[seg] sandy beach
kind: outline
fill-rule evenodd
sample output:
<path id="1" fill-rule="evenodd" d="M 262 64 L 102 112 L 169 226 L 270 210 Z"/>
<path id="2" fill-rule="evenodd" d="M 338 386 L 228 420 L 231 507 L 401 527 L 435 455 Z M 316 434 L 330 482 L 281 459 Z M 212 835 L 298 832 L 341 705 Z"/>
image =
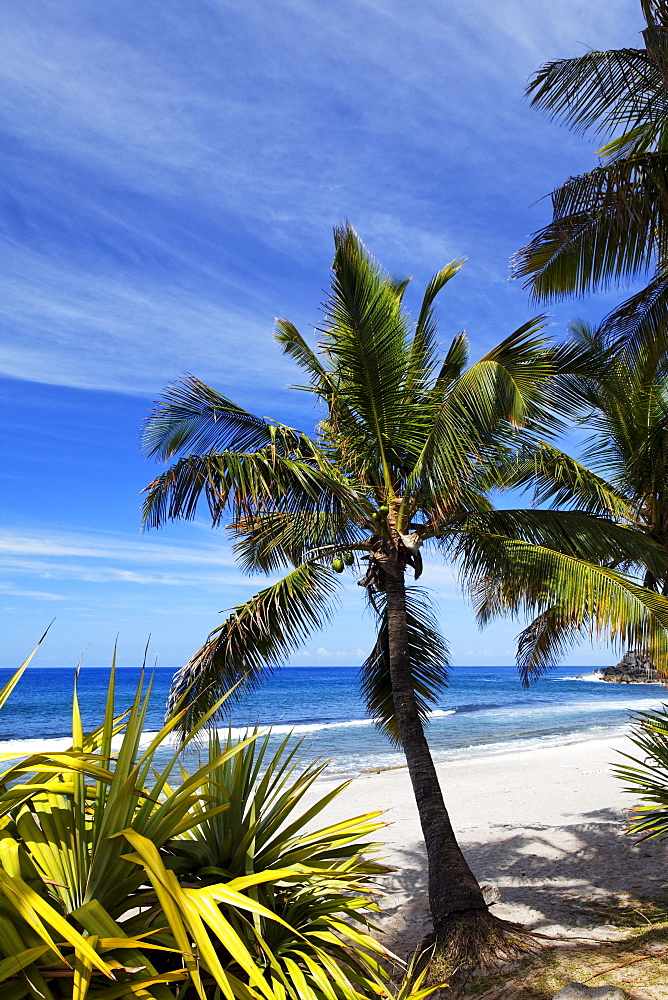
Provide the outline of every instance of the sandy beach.
<path id="1" fill-rule="evenodd" d="M 458 839 L 479 882 L 497 887 L 501 898 L 492 908 L 501 917 L 519 921 L 547 935 L 610 939 L 620 933 L 606 921 L 606 904 L 646 897 L 660 898 L 666 894 L 668 845 L 654 842 L 637 845 L 624 831 L 633 800 L 610 769 L 619 751 L 632 752 L 633 747 L 624 737 L 441 763 L 437 768 Z M 331 821 L 378 808 L 386 810 L 385 858 L 396 870 L 389 880 L 381 925 L 385 942 L 399 954 L 407 956 L 430 928 L 425 885 L 425 853 L 407 771 L 403 768 L 359 775 L 324 815 Z"/>

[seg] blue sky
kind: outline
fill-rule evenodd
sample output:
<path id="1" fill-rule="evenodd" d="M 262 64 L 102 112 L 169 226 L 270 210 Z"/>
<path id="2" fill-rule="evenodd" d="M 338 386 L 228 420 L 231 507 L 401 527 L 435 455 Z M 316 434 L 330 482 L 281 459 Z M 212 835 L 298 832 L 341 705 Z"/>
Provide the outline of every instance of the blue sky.
<path id="1" fill-rule="evenodd" d="M 522 98 L 526 78 L 545 60 L 596 48 L 639 44 L 642 24 L 636 0 L 412 0 L 195 0 L 3 0 L 0 72 L 1 250 L 0 386 L 3 428 L 0 473 L 0 602 L 3 638 L 0 665 L 18 664 L 52 617 L 57 618 L 38 663 L 72 664 L 87 645 L 86 663 L 106 663 L 118 632 L 121 663 L 137 663 L 148 635 L 160 665 L 178 667 L 221 619 L 218 613 L 251 595 L 258 584 L 237 571 L 223 532 L 212 532 L 204 520 L 144 535 L 139 532 L 140 491 L 156 472 L 138 453 L 139 428 L 151 402 L 171 380 L 188 370 L 254 411 L 309 429 L 314 415 L 304 397 L 287 389 L 296 375 L 273 343 L 273 317 L 286 315 L 307 334 L 316 322 L 331 259 L 331 226 L 348 218 L 391 272 L 414 275 L 417 289 L 449 259 L 465 255 L 469 262 L 440 298 L 442 339 L 466 328 L 478 354 L 537 312 L 508 273 L 508 259 L 547 218 L 548 204 L 540 199 L 568 176 L 591 166 L 596 146 L 542 119 Z M 436 588 L 455 663 L 512 663 L 517 622 L 501 622 L 479 633 L 447 566 L 433 566 L 425 580 Z M 335 625 L 309 641 L 293 663 L 359 664 L 370 644 L 371 622 L 362 615 L 358 589 L 350 587 Z M 613 304 L 615 295 L 553 309 L 556 336 L 570 315 L 598 318 Z M 611 663 L 611 651 L 582 647 L 569 658 L 575 663 Z"/>

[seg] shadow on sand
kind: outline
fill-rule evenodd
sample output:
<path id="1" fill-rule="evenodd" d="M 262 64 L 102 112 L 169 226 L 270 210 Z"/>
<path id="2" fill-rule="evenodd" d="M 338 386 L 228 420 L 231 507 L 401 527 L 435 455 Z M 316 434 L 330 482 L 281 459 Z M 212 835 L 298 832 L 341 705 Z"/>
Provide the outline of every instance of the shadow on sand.
<path id="1" fill-rule="evenodd" d="M 569 826 L 567 815 L 560 826 L 531 825 L 523 828 L 508 825 L 489 825 L 482 839 L 480 829 L 466 831 L 459 842 L 480 884 L 498 887 L 501 899 L 491 907 L 498 916 L 525 924 L 533 930 L 551 936 L 609 940 L 620 936 L 613 917 L 621 911 L 632 912 L 634 901 L 650 899 L 668 903 L 667 873 L 668 844 L 654 841 L 638 844 L 625 831 L 628 811 L 605 809 L 585 814 L 584 820 Z M 397 871 L 388 878 L 382 925 L 387 945 L 404 957 L 416 947 L 430 928 L 424 853 L 420 850 L 402 850 L 396 847 Z"/>

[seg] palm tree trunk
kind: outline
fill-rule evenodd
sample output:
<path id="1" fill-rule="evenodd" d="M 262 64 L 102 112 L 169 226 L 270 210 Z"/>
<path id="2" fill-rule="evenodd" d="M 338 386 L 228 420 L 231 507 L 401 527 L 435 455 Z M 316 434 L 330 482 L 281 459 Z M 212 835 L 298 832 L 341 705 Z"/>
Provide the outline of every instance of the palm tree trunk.
<path id="1" fill-rule="evenodd" d="M 436 771 L 416 705 L 407 646 L 405 577 L 401 574 L 396 577 L 387 576 L 386 589 L 390 672 L 396 717 L 402 745 L 406 758 L 427 851 L 429 897 L 435 933 L 454 917 L 487 910 L 481 890 L 458 845 L 444 802 Z"/>

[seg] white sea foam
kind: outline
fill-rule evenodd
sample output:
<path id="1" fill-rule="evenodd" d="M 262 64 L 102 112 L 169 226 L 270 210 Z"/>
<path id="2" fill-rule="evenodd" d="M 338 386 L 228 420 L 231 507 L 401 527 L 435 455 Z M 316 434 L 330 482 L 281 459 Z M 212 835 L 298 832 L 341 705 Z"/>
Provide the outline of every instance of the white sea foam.
<path id="1" fill-rule="evenodd" d="M 521 726 L 523 720 L 528 724 L 530 719 L 534 726 L 538 720 L 546 720 L 541 724 L 546 727 L 560 729 L 565 722 L 573 717 L 599 715 L 606 712 L 614 717 L 635 712 L 655 711 L 663 707 L 665 699 L 656 698 L 630 699 L 581 701 L 559 705 L 559 718 L 555 720 L 555 705 L 531 705 L 505 706 L 497 710 L 499 719 L 516 719 Z M 616 723 L 611 718 L 608 728 L 614 727 Z"/>
<path id="2" fill-rule="evenodd" d="M 576 680 L 581 681 L 601 683 L 615 683 L 613 682 L 607 682 L 602 675 L 602 668 L 589 673 L 572 676 L 555 678 L 560 681 L 571 681 Z M 634 686 L 638 684 L 665 687 L 662 681 L 633 681 Z"/>
<path id="3" fill-rule="evenodd" d="M 41 738 L 19 739 L 4 741 L 0 741 L 0 759 L 26 757 L 36 754 L 45 753 L 60 753 L 69 750 L 72 745 L 71 737 L 59 737 L 57 738 Z M 119 750 L 121 743 L 120 734 L 112 740 L 112 750 Z M 142 745 L 148 744 L 153 734 L 145 733 L 142 737 Z"/>
<path id="4" fill-rule="evenodd" d="M 260 728 L 271 729 L 272 735 L 284 735 L 293 734 L 298 735 L 327 730 L 368 727 L 374 725 L 376 720 L 370 718 L 331 722 L 293 723 L 280 723 Z M 234 738 L 246 736 L 249 731 L 248 727 L 234 727 L 230 730 L 225 727 L 219 729 L 219 736 L 224 737 L 230 732 Z M 435 710 L 429 713 L 429 718 L 439 718 L 455 714 L 457 709 Z"/>
<path id="5" fill-rule="evenodd" d="M 456 759 L 518 752 L 538 747 L 553 746 L 599 738 L 603 735 L 621 735 L 628 727 L 628 722 L 619 718 L 621 713 L 655 710 L 663 705 L 664 699 L 654 697 L 636 698 L 585 699 L 572 703 L 562 703 L 557 707 L 560 717 L 602 712 L 613 713 L 620 719 L 618 724 L 594 726 L 573 732 L 545 734 L 515 739 L 468 745 L 446 749 L 434 748 L 438 759 Z M 270 732 L 276 736 L 294 735 L 299 736 L 334 730 L 364 729 L 374 725 L 374 719 L 365 718 L 332 722 L 282 723 L 258 727 L 262 733 Z M 0 741 L 0 759 L 10 760 L 42 752 L 64 752 L 72 745 L 69 737 L 35 738 Z M 480 707 L 477 712 L 495 711 L 506 718 L 553 716 L 556 705 L 523 703 L 516 705 Z M 380 756 L 373 752 L 368 755 L 355 753 L 351 756 L 344 751 L 336 762 L 337 769 L 350 758 L 353 771 L 380 766 L 388 766 L 390 755 L 386 753 Z M 223 740 L 230 734 L 235 739 L 247 737 L 253 729 L 252 723 L 246 726 L 220 727 L 219 734 Z M 431 718 L 440 719 L 457 714 L 458 709 L 436 709 L 430 713 Z M 157 734 L 154 730 L 142 733 L 140 744 L 144 749 Z M 176 737 L 172 735 L 162 744 L 166 748 L 176 748 Z M 117 736 L 112 744 L 115 751 L 120 745 L 121 737 Z"/>
<path id="6" fill-rule="evenodd" d="M 280 723 L 273 725 L 258 725 L 259 730 L 264 733 L 271 731 L 272 735 L 280 736 L 289 734 L 302 735 L 327 730 L 369 727 L 375 725 L 375 720 L 370 718 L 331 722 L 295 723 Z M 64 752 L 71 746 L 71 738 L 46 738 L 18 739 L 0 742 L 0 760 L 3 756 L 14 758 L 44 752 Z M 255 728 L 251 722 L 248 726 L 222 727 L 217 731 L 223 740 L 230 734 L 235 739 L 245 738 Z M 155 737 L 158 731 L 146 731 L 141 735 L 140 746 L 145 748 Z M 435 710 L 429 714 L 431 718 L 440 718 L 455 714 L 455 709 Z M 163 746 L 176 746 L 176 737 L 172 734 L 163 742 Z M 121 737 L 117 735 L 112 744 L 114 750 L 120 748 Z"/>
<path id="7" fill-rule="evenodd" d="M 66 751 L 71 745 L 71 738 L 62 738 L 40 739 L 36 739 L 20 739 L 0 742 L 0 755 L 25 756 L 42 752 L 55 752 Z"/>

